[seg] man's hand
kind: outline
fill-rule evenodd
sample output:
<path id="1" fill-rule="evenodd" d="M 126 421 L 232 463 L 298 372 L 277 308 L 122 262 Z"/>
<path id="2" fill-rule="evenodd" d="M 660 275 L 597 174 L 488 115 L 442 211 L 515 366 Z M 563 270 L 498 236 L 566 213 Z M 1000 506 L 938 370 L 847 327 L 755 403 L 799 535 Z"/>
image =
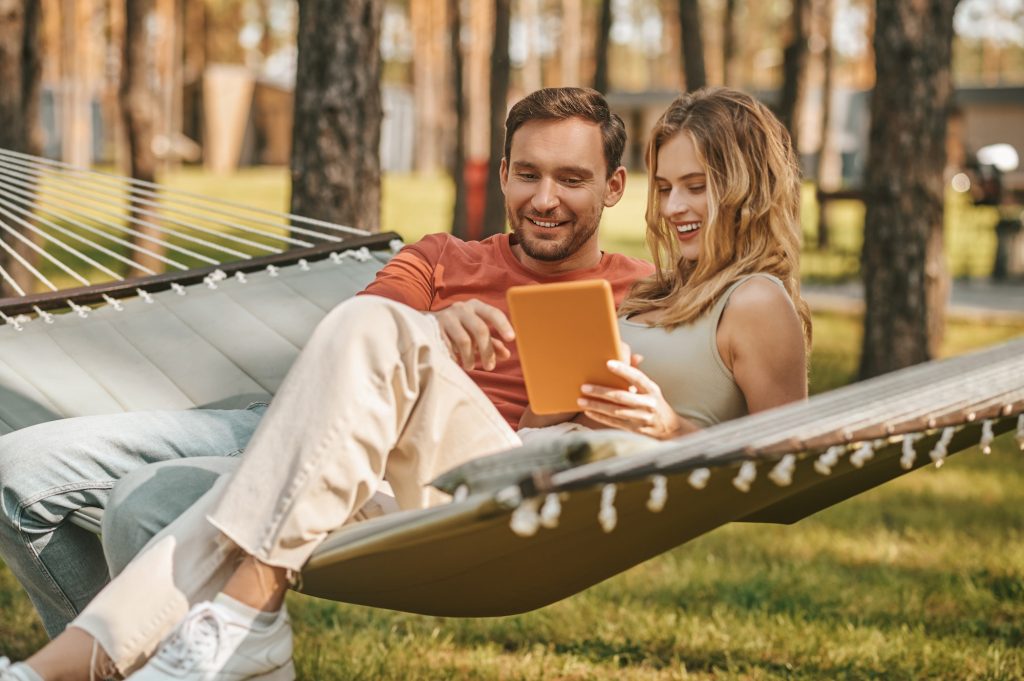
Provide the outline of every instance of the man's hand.
<path id="1" fill-rule="evenodd" d="M 437 319 L 444 339 L 453 357 L 464 369 L 469 370 L 477 366 L 485 370 L 493 370 L 497 361 L 510 358 L 511 353 L 506 344 L 512 342 L 516 338 L 510 322 L 502 311 L 477 299 L 471 299 L 453 303 L 450 307 L 430 313 Z"/>

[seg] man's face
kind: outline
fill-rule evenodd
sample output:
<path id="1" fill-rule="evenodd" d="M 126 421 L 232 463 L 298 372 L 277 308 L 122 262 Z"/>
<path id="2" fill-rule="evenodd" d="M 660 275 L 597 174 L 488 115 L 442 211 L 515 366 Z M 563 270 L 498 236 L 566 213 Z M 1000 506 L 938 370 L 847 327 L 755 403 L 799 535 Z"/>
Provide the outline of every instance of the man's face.
<path id="1" fill-rule="evenodd" d="M 621 197 L 625 184 L 625 168 L 619 167 L 607 178 L 600 127 L 595 123 L 576 118 L 558 121 L 529 121 L 514 132 L 508 161 L 502 160 L 500 172 L 508 219 L 522 252 L 520 257 L 526 265 L 542 271 L 557 271 L 595 266 L 600 259 L 597 232 L 604 206 L 614 206 Z"/>

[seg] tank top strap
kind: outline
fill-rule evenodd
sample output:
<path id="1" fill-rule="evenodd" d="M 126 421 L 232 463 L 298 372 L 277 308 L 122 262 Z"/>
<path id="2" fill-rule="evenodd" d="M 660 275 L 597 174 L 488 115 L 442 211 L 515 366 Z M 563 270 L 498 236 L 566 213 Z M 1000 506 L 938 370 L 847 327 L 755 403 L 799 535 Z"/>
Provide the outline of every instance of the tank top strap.
<path id="1" fill-rule="evenodd" d="M 740 277 L 729 286 L 721 295 L 707 315 L 712 345 L 715 349 L 715 357 L 722 361 L 718 356 L 716 339 L 718 326 L 722 315 L 728 302 L 735 290 L 744 283 L 753 278 L 758 277 L 764 278 L 779 286 L 782 291 L 787 294 L 787 301 L 789 297 L 782 281 L 777 277 L 768 273 L 759 272 L 744 275 Z"/>

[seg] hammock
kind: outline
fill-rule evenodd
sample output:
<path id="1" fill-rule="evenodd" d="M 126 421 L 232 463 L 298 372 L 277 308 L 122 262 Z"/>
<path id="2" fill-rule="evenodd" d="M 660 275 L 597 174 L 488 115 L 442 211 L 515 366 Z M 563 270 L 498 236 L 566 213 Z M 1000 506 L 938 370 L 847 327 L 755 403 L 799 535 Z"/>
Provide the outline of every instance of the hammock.
<path id="1" fill-rule="evenodd" d="M 303 592 L 326 598 L 431 615 L 488 616 L 520 613 L 559 600 L 725 523 L 736 521 L 790 523 L 918 467 L 941 464 L 947 456 L 979 442 L 984 452 L 996 435 L 1015 428 L 1024 447 L 1024 338 L 982 352 L 915 367 L 816 396 L 810 400 L 728 422 L 687 437 L 654 446 L 632 435 L 599 430 L 534 444 L 462 465 L 433 483 L 456 497 L 453 503 L 427 510 L 397 513 L 337 530 L 316 552 L 303 573 Z M 205 275 L 182 269 L 183 281 L 159 275 L 24 295 L 2 301 L 5 325 L 0 326 L 0 433 L 66 416 L 157 408 L 239 407 L 273 393 L 316 323 L 335 304 L 362 287 L 389 256 L 392 236 L 351 234 L 330 243 L 273 254 L 276 264 L 251 256 L 234 263 L 206 264 Z M 6 224 L 4 165 L 10 157 L 29 167 L 43 166 L 35 192 L 58 185 L 65 174 L 79 181 L 86 172 L 0 151 L 0 225 Z M 130 196 L 159 193 L 161 202 L 182 196 L 109 175 Z M 98 532 L 101 511 L 85 508 L 70 520 Z M 189 200 L 233 216 L 243 208 L 188 196 Z M 300 219 L 277 214 L 279 232 Z M 50 210 L 38 196 L 31 216 Z M 70 211 L 60 219 L 93 225 Z M 47 312 L 58 307 L 71 308 L 67 315 Z"/>

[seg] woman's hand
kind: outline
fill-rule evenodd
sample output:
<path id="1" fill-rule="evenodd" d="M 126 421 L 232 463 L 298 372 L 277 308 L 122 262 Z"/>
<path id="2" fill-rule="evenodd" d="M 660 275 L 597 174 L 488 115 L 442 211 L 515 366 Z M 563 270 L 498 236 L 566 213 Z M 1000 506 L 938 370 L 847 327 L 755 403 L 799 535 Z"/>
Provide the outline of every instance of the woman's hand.
<path id="1" fill-rule="evenodd" d="M 594 385 L 585 385 L 580 388 L 584 396 L 578 402 L 586 417 L 606 426 L 634 432 L 660 439 L 669 439 L 697 430 L 696 426 L 679 416 L 663 397 L 660 387 L 644 373 L 634 366 L 630 366 L 623 362 L 612 360 L 607 365 L 610 371 L 630 384 L 628 390 Z"/>

